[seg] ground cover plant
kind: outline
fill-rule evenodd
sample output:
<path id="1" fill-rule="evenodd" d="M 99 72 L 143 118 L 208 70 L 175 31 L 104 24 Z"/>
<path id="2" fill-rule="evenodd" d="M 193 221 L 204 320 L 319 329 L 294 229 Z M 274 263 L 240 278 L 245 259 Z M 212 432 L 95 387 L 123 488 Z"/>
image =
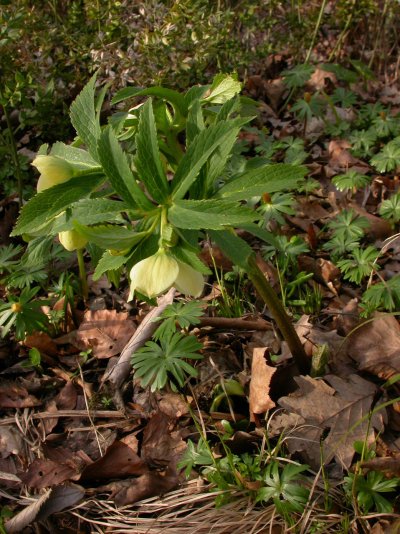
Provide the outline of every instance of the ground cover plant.
<path id="1" fill-rule="evenodd" d="M 280 68 L 271 88 L 265 79 L 249 75 L 244 85 L 236 74 L 219 73 L 202 84 L 168 87 L 159 84 L 110 90 L 100 72 L 92 76 L 70 105 L 71 126 L 27 156 L 22 183 L 23 206 L 1 221 L 0 277 L 1 379 L 0 388 L 0 476 L 2 481 L 0 531 L 17 532 L 39 528 L 45 531 L 220 532 L 396 532 L 399 527 L 399 359 L 400 329 L 397 316 L 400 299 L 398 153 L 400 131 L 398 86 L 381 80 L 377 63 L 354 60 L 312 62 L 307 55 Z M 323 23 L 323 10 L 316 10 L 315 37 Z M 18 173 L 11 173 L 17 191 Z"/>

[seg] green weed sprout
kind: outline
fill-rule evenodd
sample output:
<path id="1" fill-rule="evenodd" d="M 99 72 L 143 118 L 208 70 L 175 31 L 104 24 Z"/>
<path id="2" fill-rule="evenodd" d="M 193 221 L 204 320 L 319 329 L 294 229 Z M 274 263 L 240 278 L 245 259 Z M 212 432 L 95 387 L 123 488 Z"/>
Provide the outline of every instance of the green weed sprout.
<path id="1" fill-rule="evenodd" d="M 373 448 L 360 441 L 354 443 L 354 450 L 361 455 L 361 464 L 357 463 L 356 468 L 354 473 L 349 473 L 347 477 L 344 477 L 344 490 L 348 499 L 351 500 L 355 499 L 358 507 L 362 513 L 366 514 L 374 511 L 384 514 L 393 512 L 393 505 L 381 494 L 390 493 L 395 493 L 400 485 L 400 477 L 386 478 L 384 473 L 377 471 L 371 470 L 366 473 L 362 472 L 362 461 L 374 458 L 376 454 Z"/>
<path id="2" fill-rule="evenodd" d="M 39 236 L 75 231 L 92 245 L 101 248 L 103 253 L 95 268 L 94 279 L 125 266 L 131 280 L 131 298 L 135 293 L 150 297 L 157 296 L 173 286 L 185 294 L 196 296 L 202 292 L 203 276 L 211 273 L 199 258 L 200 242 L 206 233 L 234 263 L 246 271 L 258 292 L 268 305 L 302 372 L 307 372 L 309 363 L 299 339 L 281 303 L 257 265 L 255 254 L 251 247 L 236 234 L 235 228 L 243 228 L 257 236 L 263 232 L 256 223 L 260 216 L 257 211 L 242 202 L 253 197 L 296 189 L 303 180 L 305 170 L 301 167 L 285 164 L 266 165 L 261 161 L 236 173 L 227 173 L 228 162 L 241 128 L 255 116 L 246 114 L 239 94 L 240 84 L 233 76 L 219 74 L 209 86 L 193 87 L 184 93 L 160 87 L 122 89 L 113 99 L 114 104 L 136 97 L 148 97 L 144 103 L 130 110 L 128 114 L 120 113 L 112 117 L 107 126 L 100 126 L 100 109 L 104 90 L 95 105 L 95 76 L 91 79 L 71 106 L 71 121 L 79 136 L 73 146 L 57 142 L 49 151 L 45 146 L 39 155 L 60 159 L 68 164 L 72 175 L 67 180 L 40 191 L 21 210 L 13 235 L 29 234 Z"/>
<path id="3" fill-rule="evenodd" d="M 11 328 L 15 328 L 15 339 L 22 340 L 29 334 L 36 330 L 46 330 L 48 325 L 48 317 L 40 310 L 41 306 L 48 304 L 48 300 L 33 300 L 40 288 L 35 286 L 34 288 L 24 288 L 19 297 L 11 294 L 8 297 L 8 302 L 0 301 L 0 323 L 1 337 L 5 337 L 10 332 Z"/>
<path id="4" fill-rule="evenodd" d="M 400 192 L 394 194 L 389 198 L 383 201 L 379 209 L 379 214 L 384 218 L 390 221 L 394 225 L 400 222 Z"/>
<path id="5" fill-rule="evenodd" d="M 348 259 L 343 259 L 337 262 L 337 265 L 344 275 L 344 278 L 359 285 L 365 277 L 370 276 L 372 271 L 378 270 L 379 266 L 376 262 L 379 252 L 376 248 L 369 246 L 366 249 L 356 248 Z"/>

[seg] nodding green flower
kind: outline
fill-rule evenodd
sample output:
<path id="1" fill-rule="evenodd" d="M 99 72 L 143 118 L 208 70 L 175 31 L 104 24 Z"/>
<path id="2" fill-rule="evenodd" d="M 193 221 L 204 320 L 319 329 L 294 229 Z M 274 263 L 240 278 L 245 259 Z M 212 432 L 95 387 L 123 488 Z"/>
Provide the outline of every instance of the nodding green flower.
<path id="1" fill-rule="evenodd" d="M 74 169 L 72 165 L 60 157 L 48 155 L 38 155 L 31 164 L 36 167 L 40 173 L 40 176 L 37 185 L 37 191 L 40 192 L 51 187 L 67 181 L 74 175 Z"/>
<path id="2" fill-rule="evenodd" d="M 139 262 L 131 269 L 130 274 L 131 283 L 130 288 L 130 292 L 128 300 L 132 300 L 134 291 L 137 291 L 150 298 L 155 297 L 163 293 L 173 286 L 179 291 L 184 294 L 197 297 L 202 293 L 204 285 L 204 280 L 202 274 L 194 269 L 190 266 L 174 258 L 169 252 L 164 249 L 159 249 L 157 253 Z"/>
<path id="3" fill-rule="evenodd" d="M 59 240 L 66 250 L 71 251 L 69 252 L 79 249 L 84 248 L 87 242 L 87 239 L 75 230 L 70 230 L 66 231 L 58 233 Z"/>

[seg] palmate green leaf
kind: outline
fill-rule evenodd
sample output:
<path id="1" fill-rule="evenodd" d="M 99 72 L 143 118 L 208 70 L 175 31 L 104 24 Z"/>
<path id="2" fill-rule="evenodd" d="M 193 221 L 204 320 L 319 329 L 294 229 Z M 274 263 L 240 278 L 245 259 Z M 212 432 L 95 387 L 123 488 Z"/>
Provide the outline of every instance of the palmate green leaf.
<path id="1" fill-rule="evenodd" d="M 110 271 L 114 271 L 120 268 L 126 263 L 127 259 L 124 255 L 120 255 L 114 256 L 110 252 L 106 250 L 101 258 L 97 264 L 96 268 L 93 275 L 93 281 L 99 280 L 102 275 L 106 272 Z"/>
<path id="2" fill-rule="evenodd" d="M 380 282 L 369 287 L 364 293 L 362 299 L 362 304 L 369 312 L 377 309 L 382 308 L 388 311 L 393 311 L 400 308 L 400 275 L 396 275 L 389 280 Z"/>
<path id="3" fill-rule="evenodd" d="M 151 210 L 154 206 L 141 189 L 137 183 L 130 169 L 126 155 L 123 151 L 113 130 L 111 127 L 107 127 L 102 132 L 98 142 L 98 148 L 99 158 L 108 179 L 114 189 L 129 206 L 135 208 L 137 207 L 145 211 Z"/>
<path id="4" fill-rule="evenodd" d="M 92 157 L 88 152 L 82 149 L 67 145 L 61 142 L 56 142 L 52 147 L 50 153 L 52 155 L 60 157 L 66 161 L 74 165 L 75 168 L 79 168 L 82 170 L 95 168 L 100 166 Z"/>
<path id="5" fill-rule="evenodd" d="M 135 160 L 135 164 L 139 175 L 151 197 L 159 203 L 163 203 L 167 198 L 169 194 L 169 185 L 161 162 L 158 144 L 157 134 L 151 99 L 148 99 L 146 103 L 142 106 L 138 128 L 138 132 L 135 139 L 137 150 Z"/>
<path id="6" fill-rule="evenodd" d="M 110 103 L 115 104 L 130 98 L 140 96 L 155 96 L 170 102 L 173 106 L 181 115 L 186 116 L 188 111 L 184 96 L 177 91 L 166 88 L 154 86 L 146 89 L 131 87 L 120 89 Z"/>
<path id="7" fill-rule="evenodd" d="M 185 336 L 178 332 L 173 332 L 160 339 L 160 346 L 152 341 L 148 341 L 145 346 L 135 352 L 132 357 L 132 363 L 136 376 L 141 379 L 142 385 L 144 387 L 151 383 L 151 390 L 154 391 L 164 387 L 168 379 L 168 374 L 172 375 L 176 382 L 182 387 L 185 379 L 185 375 L 196 376 L 198 372 L 184 359 L 200 359 L 203 357 L 197 351 L 202 348 L 202 344 L 198 342 L 195 336 Z"/>
<path id="8" fill-rule="evenodd" d="M 153 335 L 153 339 L 157 341 L 164 337 L 170 336 L 177 330 L 177 323 L 182 330 L 192 325 L 200 324 L 200 317 L 204 315 L 204 310 L 203 306 L 200 302 L 193 300 L 195 301 L 173 303 L 166 308 L 160 317 L 155 318 L 154 322 L 161 322 L 160 326 L 156 330 Z"/>
<path id="9" fill-rule="evenodd" d="M 211 238 L 221 249 L 226 256 L 236 265 L 246 270 L 248 269 L 248 262 L 251 257 L 254 256 L 254 252 L 250 246 L 242 239 L 237 236 L 234 232 L 229 230 L 217 231 L 212 230 L 208 232 Z"/>
<path id="10" fill-rule="evenodd" d="M 240 205 L 236 202 L 232 202 L 214 199 L 210 200 L 176 200 L 168 212 L 169 221 L 176 227 L 186 229 L 212 229 L 217 230 L 227 226 L 239 226 L 243 223 L 249 223 L 261 217 L 253 210 Z"/>
<path id="11" fill-rule="evenodd" d="M 50 219 L 63 211 L 70 205 L 84 197 L 88 196 L 91 192 L 98 188 L 105 180 L 104 174 L 100 173 L 94 173 L 83 176 L 81 175 L 71 179 L 67 182 L 62 183 L 45 190 L 34 196 L 22 209 L 15 227 L 11 235 L 15 236 L 36 231 Z"/>
<path id="12" fill-rule="evenodd" d="M 177 167 L 174 178 L 172 182 L 173 190 L 172 199 L 182 199 L 195 181 L 201 169 L 214 151 L 224 144 L 227 140 L 237 136 L 242 126 L 251 120 L 252 116 L 245 118 L 239 118 L 227 121 L 221 121 L 201 131 L 191 144 Z"/>
<path id="13" fill-rule="evenodd" d="M 108 249 L 123 250 L 128 249 L 137 244 L 145 237 L 149 234 L 146 232 L 136 232 L 132 229 L 129 229 L 122 226 L 112 225 L 85 226 L 75 221 L 73 223 L 74 228 L 91 242 L 104 249 Z"/>
<path id="14" fill-rule="evenodd" d="M 308 81 L 316 68 L 308 64 L 299 64 L 289 70 L 285 70 L 281 73 L 284 79 L 284 83 L 291 89 L 302 87 Z"/>
<path id="15" fill-rule="evenodd" d="M 276 164 L 254 169 L 253 169 L 238 177 L 232 180 L 221 188 L 214 197 L 230 200 L 245 200 L 255 196 L 260 196 L 264 193 L 271 193 L 286 190 L 296 189 L 304 177 L 306 170 L 304 167 L 287 164 Z"/>
<path id="16" fill-rule="evenodd" d="M 95 107 L 95 87 L 96 75 L 92 77 L 72 104 L 70 110 L 70 116 L 72 124 L 82 141 L 87 145 L 90 155 L 97 161 L 97 141 L 101 133 L 99 121 L 96 116 Z"/>
<path id="17" fill-rule="evenodd" d="M 18 245 L 9 244 L 8 246 L 4 246 L 0 247 L 0 274 L 4 273 L 3 272 L 12 270 L 13 266 L 18 264 L 20 260 L 14 258 L 21 253 L 23 249 L 22 246 Z"/>

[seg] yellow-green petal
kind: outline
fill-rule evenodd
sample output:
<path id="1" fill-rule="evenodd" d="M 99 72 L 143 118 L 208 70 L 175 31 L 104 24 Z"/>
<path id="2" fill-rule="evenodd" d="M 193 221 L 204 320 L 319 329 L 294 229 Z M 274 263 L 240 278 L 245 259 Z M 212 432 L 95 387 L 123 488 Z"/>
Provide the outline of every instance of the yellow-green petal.
<path id="1" fill-rule="evenodd" d="M 171 255 L 164 251 L 158 251 L 157 253 L 141 261 L 134 265 L 130 272 L 131 285 L 130 286 L 130 297 L 135 290 L 151 298 L 160 295 L 169 289 L 173 284 L 178 275 L 179 271 L 178 263 Z"/>
<path id="2" fill-rule="evenodd" d="M 58 235 L 60 243 L 63 245 L 65 249 L 69 251 L 73 251 L 79 249 L 84 248 L 87 243 L 87 239 L 75 230 L 67 230 L 69 231 L 60 232 Z"/>
<path id="3" fill-rule="evenodd" d="M 38 181 L 37 190 L 39 192 L 58 184 L 68 181 L 73 175 L 74 170 L 72 165 L 63 159 L 56 156 L 46 155 L 38 155 L 32 163 L 32 165 L 36 167 L 41 174 Z"/>
<path id="4" fill-rule="evenodd" d="M 178 275 L 173 285 L 181 293 L 195 297 L 199 297 L 203 291 L 204 285 L 204 279 L 202 274 L 184 262 L 178 261 L 179 271 Z"/>

